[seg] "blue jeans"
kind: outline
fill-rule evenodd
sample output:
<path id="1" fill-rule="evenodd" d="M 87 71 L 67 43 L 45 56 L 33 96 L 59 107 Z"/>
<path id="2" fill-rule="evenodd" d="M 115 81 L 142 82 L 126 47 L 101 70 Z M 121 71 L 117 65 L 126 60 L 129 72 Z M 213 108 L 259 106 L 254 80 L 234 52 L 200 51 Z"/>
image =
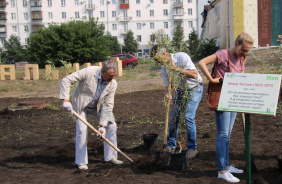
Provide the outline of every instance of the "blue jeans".
<path id="1" fill-rule="evenodd" d="M 178 135 L 178 126 L 180 118 L 181 112 L 186 114 L 185 115 L 185 121 L 187 132 L 187 143 L 188 141 L 187 148 L 189 150 L 195 150 L 197 145 L 196 142 L 196 130 L 195 117 L 197 108 L 202 97 L 203 89 L 203 85 L 199 85 L 194 88 L 188 90 L 188 96 L 186 97 L 183 96 L 183 90 L 179 89 L 177 89 L 176 93 L 173 99 L 173 105 L 171 113 L 171 116 L 169 124 L 169 134 L 167 139 L 168 143 L 167 147 L 171 149 L 175 149 L 176 147 L 176 139 Z M 184 98 L 188 99 L 186 101 L 182 106 L 181 101 Z M 185 111 L 182 110 L 185 108 Z"/>
<path id="2" fill-rule="evenodd" d="M 216 147 L 216 154 L 218 166 L 218 170 L 226 170 L 226 166 L 229 166 L 229 144 L 231 132 L 235 121 L 236 115 L 238 113 L 234 112 L 225 112 L 215 111 L 216 119 L 217 130 Z"/>

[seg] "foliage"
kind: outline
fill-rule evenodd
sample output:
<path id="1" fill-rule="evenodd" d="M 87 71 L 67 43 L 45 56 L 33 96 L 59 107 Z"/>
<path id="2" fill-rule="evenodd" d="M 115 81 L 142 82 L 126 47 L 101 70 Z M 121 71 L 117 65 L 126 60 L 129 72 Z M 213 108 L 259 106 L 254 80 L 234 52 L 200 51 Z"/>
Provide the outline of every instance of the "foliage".
<path id="1" fill-rule="evenodd" d="M 50 60 L 53 62 L 56 67 L 63 65 L 59 60 L 64 60 L 69 63 L 73 63 L 77 62 L 81 64 L 88 62 L 93 63 L 97 62 L 104 61 L 111 52 L 109 46 L 111 42 L 104 34 L 104 26 L 94 19 L 92 19 L 86 22 L 82 21 L 71 21 L 67 23 L 63 23 L 59 25 L 53 24 L 49 25 L 49 27 L 44 29 L 39 29 L 37 33 L 30 36 L 27 48 L 28 58 L 33 63 L 38 63 L 41 67 L 45 65 L 45 61 Z"/>
<path id="2" fill-rule="evenodd" d="M 106 36 L 110 41 L 108 46 L 110 49 L 110 53 L 111 51 L 110 55 L 114 55 L 119 53 L 121 52 L 120 47 L 120 45 L 118 41 L 116 36 L 112 36 L 108 31 L 106 35 Z"/>
<path id="3" fill-rule="evenodd" d="M 125 38 L 124 39 L 123 53 L 128 53 L 133 54 L 137 52 L 138 52 L 138 43 L 136 39 L 135 40 L 133 35 L 135 34 L 130 30 L 129 30 Z"/>
<path id="4" fill-rule="evenodd" d="M 166 36 L 165 37 L 165 33 L 163 29 L 160 29 L 158 30 L 152 34 L 154 38 L 154 40 L 153 41 L 149 41 L 149 43 L 148 43 L 151 47 L 155 45 L 159 45 L 159 46 L 164 48 L 168 50 L 172 47 L 172 43 L 170 38 Z"/>
<path id="5" fill-rule="evenodd" d="M 4 46 L 5 50 L 2 54 L 2 57 L 3 61 L 10 61 L 17 62 L 24 61 L 25 59 L 25 51 L 22 47 L 20 43 L 20 41 L 18 37 L 13 35 L 12 34 L 8 40 L 9 41 L 5 41 Z"/>
<path id="6" fill-rule="evenodd" d="M 214 37 L 216 38 L 208 39 L 206 38 L 200 46 L 199 50 L 196 56 L 194 57 L 200 59 L 201 59 L 215 53 L 216 51 L 220 49 L 220 48 L 221 47 L 216 45 L 216 39 L 218 38 Z"/>
<path id="7" fill-rule="evenodd" d="M 198 35 L 195 29 L 193 28 L 192 32 L 190 32 L 190 34 L 188 36 L 188 40 L 186 42 L 188 46 L 189 54 L 192 58 L 193 57 L 197 54 L 197 49 L 199 41 L 198 36 Z"/>
<path id="8" fill-rule="evenodd" d="M 184 41 L 184 32 L 183 28 L 179 25 L 175 28 L 177 29 L 175 30 L 172 42 L 173 42 L 174 48 L 177 51 L 182 51 L 187 52 L 186 45 Z"/>

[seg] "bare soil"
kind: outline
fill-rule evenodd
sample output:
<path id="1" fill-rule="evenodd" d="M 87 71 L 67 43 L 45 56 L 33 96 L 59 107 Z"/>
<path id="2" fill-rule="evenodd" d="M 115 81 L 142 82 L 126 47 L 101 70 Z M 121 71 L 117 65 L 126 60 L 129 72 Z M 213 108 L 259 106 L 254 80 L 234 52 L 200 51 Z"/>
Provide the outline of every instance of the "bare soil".
<path id="1" fill-rule="evenodd" d="M 164 91 L 161 86 L 162 80 L 158 78 L 150 86 L 150 81 L 119 82 L 121 92 L 116 95 L 114 112 L 118 127 L 118 147 L 137 163 L 129 163 L 121 154 L 118 158 L 124 161 L 124 165 L 118 166 L 103 162 L 103 144 L 94 134 L 93 130 L 88 130 L 89 171 L 80 172 L 74 165 L 75 149 L 75 124 L 72 116 L 61 108 L 61 102 L 57 97 L 58 91 L 48 91 L 52 95 L 33 96 L 28 94 L 24 96 L 0 98 L 0 183 L 133 183 L 226 183 L 217 178 L 217 168 L 215 150 L 216 128 L 214 116 L 214 112 L 209 110 L 206 106 L 206 95 L 203 96 L 198 109 L 196 118 L 197 130 L 198 155 L 194 158 L 189 160 L 189 168 L 182 170 L 174 170 L 169 167 L 158 164 L 155 160 L 156 152 L 162 150 L 165 113 L 165 109 L 163 103 Z M 276 117 L 251 114 L 251 150 L 258 172 L 252 172 L 252 183 L 267 183 L 278 184 L 282 183 L 282 171 L 278 169 L 277 156 L 282 154 L 282 116 L 280 112 Z M 230 149 L 230 162 L 240 168 L 245 168 L 245 157 L 244 153 L 245 143 L 240 114 L 238 114 L 231 136 Z M 159 134 L 158 146 L 155 150 L 147 151 L 143 145 L 142 135 L 147 133 L 155 133 Z M 16 105 L 23 101 L 42 101 L 50 105 L 44 108 L 21 108 Z M 93 117 L 89 116 L 88 122 L 97 127 L 99 122 Z M 242 183 L 246 183 L 246 174 L 236 174 Z M 185 130 L 179 136 L 185 140 Z M 250 62 L 249 67 L 255 69 L 255 65 Z M 208 89 L 205 84 L 204 89 Z"/>

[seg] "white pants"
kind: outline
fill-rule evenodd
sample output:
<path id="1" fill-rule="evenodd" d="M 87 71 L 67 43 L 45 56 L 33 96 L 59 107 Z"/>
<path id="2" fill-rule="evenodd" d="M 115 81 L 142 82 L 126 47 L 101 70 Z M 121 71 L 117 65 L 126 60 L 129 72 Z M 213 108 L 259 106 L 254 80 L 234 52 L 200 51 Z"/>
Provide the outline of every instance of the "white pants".
<path id="1" fill-rule="evenodd" d="M 86 125 L 81 121 L 77 118 L 76 119 L 76 141 L 75 150 L 76 148 L 75 157 L 75 163 L 78 165 L 84 165 L 88 164 L 87 140 L 87 125 Z M 106 133 L 105 137 L 114 145 L 117 146 L 117 140 L 116 131 L 117 129 L 116 122 L 109 122 L 106 128 Z M 113 156 L 117 158 L 117 151 L 104 141 L 104 160 L 106 161 L 110 161 L 113 157 Z M 80 116 L 86 120 L 87 120 L 87 113 L 83 111 L 80 115 Z M 97 141 L 99 141 L 98 139 L 97 137 Z"/>

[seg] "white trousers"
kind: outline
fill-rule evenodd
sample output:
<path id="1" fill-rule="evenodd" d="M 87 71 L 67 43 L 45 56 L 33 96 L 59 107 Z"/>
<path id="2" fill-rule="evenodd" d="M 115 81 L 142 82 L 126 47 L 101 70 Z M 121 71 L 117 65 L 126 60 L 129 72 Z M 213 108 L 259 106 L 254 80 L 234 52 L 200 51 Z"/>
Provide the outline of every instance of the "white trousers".
<path id="1" fill-rule="evenodd" d="M 88 164 L 87 140 L 87 125 L 86 125 L 81 121 L 77 118 L 76 119 L 76 132 L 75 159 L 75 164 L 80 165 L 84 165 Z M 116 131 L 117 129 L 116 122 L 109 122 L 106 128 L 106 133 L 105 137 L 114 145 L 117 146 L 117 140 Z M 113 157 L 113 156 L 117 158 L 117 151 L 104 141 L 104 160 L 106 161 L 110 161 Z M 80 115 L 83 118 L 87 121 L 87 113 L 83 111 Z M 98 139 L 97 137 L 97 141 L 99 141 Z"/>

